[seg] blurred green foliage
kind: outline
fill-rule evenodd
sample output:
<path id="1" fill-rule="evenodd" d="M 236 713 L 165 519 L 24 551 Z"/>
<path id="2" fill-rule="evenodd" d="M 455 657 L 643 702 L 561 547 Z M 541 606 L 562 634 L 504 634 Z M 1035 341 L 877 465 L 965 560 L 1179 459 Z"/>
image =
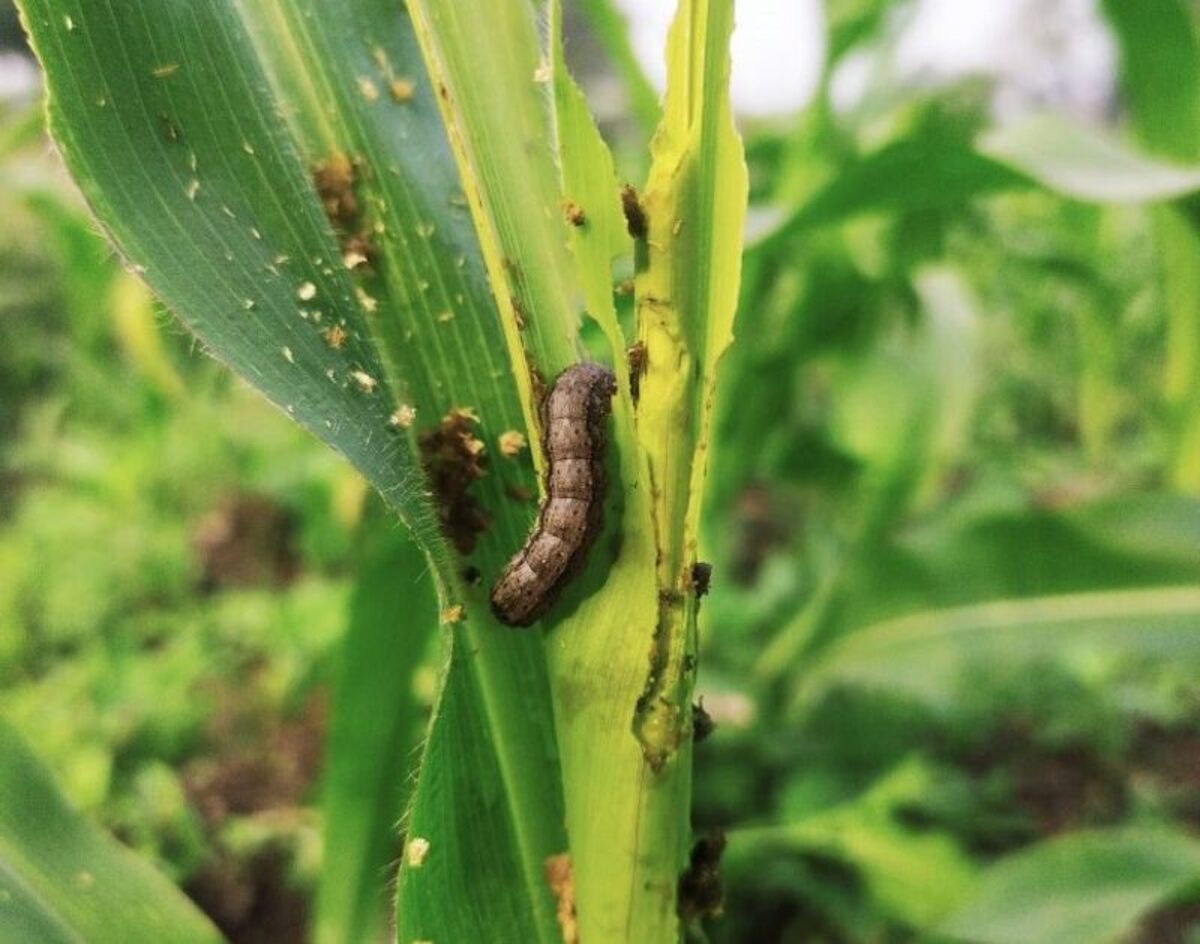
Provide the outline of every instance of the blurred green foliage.
<path id="1" fill-rule="evenodd" d="M 317 870 L 320 828 L 313 807 L 331 679 L 352 586 L 353 557 L 365 488 L 355 473 L 209 359 L 119 266 L 38 139 L 4 158 L 1 174 L 20 185 L 0 192 L 7 225 L 0 239 L 0 631 L 0 714 L 34 745 L 71 801 L 184 884 L 234 937 L 243 924 L 301 927 Z"/>
<path id="2" fill-rule="evenodd" d="M 753 201 L 766 235 L 748 250 L 737 342 L 723 365 L 704 546 L 717 574 L 703 610 L 702 703 L 719 727 L 697 750 L 695 827 L 726 831 L 724 915 L 705 925 L 709 941 L 1069 940 L 1194 941 L 1200 817 L 1200 498 L 1196 380 L 1183 347 L 1200 334 L 1188 266 L 1196 247 L 1194 197 L 1150 207 L 1088 205 L 1039 185 L 974 146 L 990 122 L 985 88 L 871 89 L 857 110 L 836 112 L 829 94 L 834 70 L 848 52 L 891 41 L 887 2 L 829 0 L 830 57 L 816 102 L 797 119 L 747 130 Z M 4 228 L 0 247 L 0 713 L 29 739 L 75 804 L 166 869 L 238 940 L 295 940 L 319 872 L 319 752 L 340 643 L 357 599 L 404 611 L 380 580 L 380 549 L 394 546 L 382 516 L 362 515 L 363 486 L 343 464 L 207 360 L 110 258 L 37 144 L 2 154 Z M 1155 17 L 1126 23 L 1126 6 L 1113 2 L 1132 132 L 1153 151 L 1194 159 L 1190 96 L 1159 96 L 1158 43 L 1195 70 L 1195 12 L 1181 0 L 1154 0 Z M 412 768 L 412 709 L 430 695 L 433 673 L 425 653 L 401 664 L 405 724 L 374 732 Z M 370 780 L 384 832 L 358 839 L 372 863 L 389 855 L 402 799 Z M 644 80 L 611 32 L 607 41 L 646 113 Z M 351 638 L 387 639 L 388 626 L 359 623 Z M 607 31 L 614 25 L 606 4 L 588 3 Z"/>

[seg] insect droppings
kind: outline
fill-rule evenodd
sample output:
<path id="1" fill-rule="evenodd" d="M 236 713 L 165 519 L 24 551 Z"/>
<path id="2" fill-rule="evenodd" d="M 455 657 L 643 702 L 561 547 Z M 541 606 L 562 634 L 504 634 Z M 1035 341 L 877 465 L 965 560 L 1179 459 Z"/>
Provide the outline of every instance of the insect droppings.
<path id="1" fill-rule="evenodd" d="M 575 227 L 583 227 L 587 221 L 587 217 L 585 211 L 576 203 L 572 201 L 566 201 L 563 205 L 564 215 L 568 223 Z"/>
<path id="2" fill-rule="evenodd" d="M 677 893 L 677 912 L 688 923 L 719 914 L 724 901 L 724 892 L 719 870 L 719 864 L 726 845 L 725 833 L 719 829 L 715 829 L 697 840 L 690 853 L 688 866 L 680 877 Z"/>
<path id="3" fill-rule="evenodd" d="M 636 188 L 629 184 L 625 184 L 622 188 L 620 194 L 623 212 L 626 218 L 627 229 L 630 236 L 638 240 L 644 240 L 648 233 L 648 220 Z"/>

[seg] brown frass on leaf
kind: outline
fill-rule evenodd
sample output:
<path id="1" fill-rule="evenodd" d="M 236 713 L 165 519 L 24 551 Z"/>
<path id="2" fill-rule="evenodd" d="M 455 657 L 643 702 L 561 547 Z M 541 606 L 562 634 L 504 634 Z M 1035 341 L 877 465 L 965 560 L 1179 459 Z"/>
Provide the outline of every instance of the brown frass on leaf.
<path id="1" fill-rule="evenodd" d="M 724 903 L 724 891 L 719 873 L 719 863 L 726 845 L 726 838 L 723 830 L 715 829 L 695 842 L 690 854 L 688 866 L 679 878 L 677 905 L 679 915 L 686 923 L 720 914 Z"/>
<path id="2" fill-rule="evenodd" d="M 704 707 L 702 699 L 692 705 L 692 723 L 693 743 L 697 744 L 703 742 L 716 730 L 717 724 Z"/>
<path id="3" fill-rule="evenodd" d="M 578 944 L 579 940 L 578 924 L 572 866 L 569 853 L 561 853 L 547 858 L 544 862 L 544 872 L 547 883 L 556 902 L 556 915 L 559 926 L 563 944 Z"/>
<path id="4" fill-rule="evenodd" d="M 630 394 L 635 407 L 640 399 L 640 383 L 647 364 L 647 348 L 645 342 L 638 341 L 627 348 L 627 354 L 630 378 Z"/>
<path id="5" fill-rule="evenodd" d="M 564 215 L 568 223 L 577 228 L 582 227 L 587 223 L 587 217 L 585 211 L 576 203 L 572 201 L 565 201 L 563 205 Z"/>
<path id="6" fill-rule="evenodd" d="M 486 445 L 474 432 L 479 420 L 469 410 L 456 408 L 445 415 L 436 428 L 421 432 L 419 442 L 423 463 L 433 488 L 443 530 L 461 554 L 470 554 L 474 549 L 477 536 L 489 526 L 490 518 L 478 501 L 469 492 L 471 485 L 487 473 Z"/>
<path id="7" fill-rule="evenodd" d="M 621 190 L 620 197 L 629 235 L 638 240 L 644 240 L 648 233 L 648 221 L 637 190 L 631 184 L 624 184 Z"/>
<path id="8" fill-rule="evenodd" d="M 347 268 L 354 269 L 374 262 L 375 250 L 371 234 L 363 228 L 361 204 L 355 192 L 358 176 L 355 160 L 342 153 L 337 153 L 315 165 L 312 172 L 313 184 L 320 198 L 324 212 L 338 240 Z"/>
<path id="9" fill-rule="evenodd" d="M 313 182 L 322 203 L 326 216 L 334 227 L 352 228 L 357 225 L 359 214 L 359 205 L 354 189 L 356 174 L 353 162 L 345 154 L 337 153 L 313 167 Z"/>

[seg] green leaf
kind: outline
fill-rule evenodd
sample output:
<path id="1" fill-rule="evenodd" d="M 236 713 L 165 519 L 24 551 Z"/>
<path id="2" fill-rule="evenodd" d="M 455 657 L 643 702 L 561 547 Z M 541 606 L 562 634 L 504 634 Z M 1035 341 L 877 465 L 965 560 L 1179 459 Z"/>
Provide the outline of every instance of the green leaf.
<path id="1" fill-rule="evenodd" d="M 68 807 L 51 780 L 14 732 L 0 721 L 0 940 L 44 944 L 87 941 L 103 944 L 137 941 L 186 942 L 220 942 L 221 937 L 204 916 L 163 876 L 107 836 L 94 829 Z"/>
<path id="2" fill-rule="evenodd" d="M 585 829 L 585 856 L 603 848 L 605 825 L 613 855 L 588 883 L 603 899 L 590 918 L 593 936 L 606 940 L 628 937 L 632 928 L 641 941 L 673 941 L 679 936 L 674 889 L 690 843 L 691 692 L 694 681 L 697 606 L 691 575 L 696 562 L 700 503 L 703 497 L 712 399 L 718 361 L 731 341 L 740 270 L 747 176 L 728 96 L 732 3 L 680 0 L 668 45 L 668 82 L 663 118 L 652 144 L 652 169 L 641 203 L 649 223 L 636 248 L 638 337 L 646 352 L 635 430 L 643 459 L 632 461 L 633 448 L 621 448 L 625 498 L 622 552 L 613 573 L 618 582 L 579 617 L 594 629 L 555 656 L 560 678 L 575 679 L 560 695 L 560 716 L 578 713 L 574 757 L 563 757 L 584 797 L 600 798 L 605 820 Z M 560 64 L 556 93 L 565 181 L 598 196 L 612 176 L 593 129 L 580 119 L 581 105 Z M 596 233 L 579 233 L 574 241 L 589 299 L 602 326 L 613 321 L 611 302 L 599 299 L 611 251 L 623 243 L 614 205 L 602 198 Z M 584 731 L 602 732 L 607 766 L 588 784 L 578 772 L 599 767 L 582 756 Z M 598 699 L 588 679 L 603 671 L 606 651 L 613 661 L 617 681 Z M 632 718 L 635 739 L 617 737 Z M 609 640 L 595 630 L 607 625 L 616 631 Z M 574 817 L 580 822 L 588 812 L 581 802 Z M 587 163 L 601 159 L 600 169 L 587 173 Z M 628 420 L 618 414 L 620 436 Z"/>
<path id="3" fill-rule="evenodd" d="M 1171 481 L 1175 486 L 1192 494 L 1200 494 L 1200 316 L 1200 231 L 1196 222 L 1177 206 L 1155 207 L 1153 219 L 1167 314 L 1166 359 L 1163 385 L 1165 398 L 1169 409 L 1173 450 L 1170 472 Z"/>
<path id="4" fill-rule="evenodd" d="M 658 584 L 655 580 L 655 540 L 646 457 L 638 446 L 634 404 L 630 395 L 630 371 L 612 293 L 613 260 L 634 251 L 619 202 L 613 162 L 579 90 L 566 69 L 560 25 L 562 6 L 551 4 L 551 58 L 558 153 L 565 198 L 584 212 L 581 226 L 572 227 L 571 240 L 587 306 L 610 347 L 619 389 L 613 404 L 613 442 L 622 493 L 612 509 L 612 540 L 619 549 L 603 580 L 556 629 L 548 654 L 554 686 L 580 939 L 619 940 L 635 928 L 638 939 L 671 940 L 677 937 L 674 898 L 680 852 L 688 839 L 687 801 L 676 794 L 656 792 L 656 779 L 637 740 L 630 735 L 630 720 L 647 684 L 650 667 L 647 650 L 658 616 Z"/>
<path id="5" fill-rule="evenodd" d="M 768 209 L 754 220 L 752 249 L 763 250 L 815 227 L 839 223 L 866 214 L 958 209 L 971 200 L 1041 186 L 1068 198 L 1097 203 L 1142 203 L 1176 198 L 1200 190 L 1200 167 L 1167 163 L 1149 156 L 1101 132 L 1043 114 L 1010 127 L 994 129 L 984 134 L 974 146 L 936 133 L 898 140 L 838 168 L 837 173 L 798 207 L 784 214 Z"/>
<path id="6" fill-rule="evenodd" d="M 1083 594 L 1027 600 L 1006 600 L 920 614 L 889 621 L 852 633 L 826 650 L 805 677 L 799 695 L 806 702 L 834 684 L 847 684 L 900 692 L 943 708 L 953 705 L 964 669 L 973 665 L 1053 657 L 1060 661 L 1089 655 L 1097 657 L 1123 652 L 1164 659 L 1183 659 L 1200 657 L 1200 590 L 1190 587 Z"/>
<path id="7" fill-rule="evenodd" d="M 620 495 L 607 519 L 613 522 L 593 554 L 603 555 L 606 545 L 619 547 L 603 578 L 555 630 L 548 654 L 554 688 L 580 939 L 617 940 L 634 927 L 645 940 L 672 940 L 674 933 L 674 889 L 681 835 L 689 827 L 679 808 L 647 811 L 647 761 L 628 723 L 651 671 L 646 642 L 654 637 L 657 601 L 655 532 L 650 508 L 646 460 L 638 445 L 626 347 L 613 300 L 612 273 L 614 258 L 631 255 L 634 249 L 618 199 L 619 190 L 612 158 L 564 61 L 560 3 L 550 4 L 550 57 L 555 110 L 555 133 L 564 199 L 584 215 L 571 230 L 571 241 L 587 309 L 601 330 L 610 350 L 619 388 L 613 404 L 612 441 Z"/>
<path id="8" fill-rule="evenodd" d="M 1066 511 L 1008 506 L 963 511 L 922 527 L 907 528 L 888 541 L 865 548 L 847 578 L 834 629 L 841 635 L 877 622 L 933 609 L 964 606 L 983 602 L 1178 585 L 1200 581 L 1200 561 L 1193 550 L 1200 539 L 1200 505 L 1193 499 L 1152 494 L 1099 502 Z"/>
<path id="9" fill-rule="evenodd" d="M 888 0 L 828 0 L 825 10 L 829 40 L 829 47 L 827 69 L 831 70 L 847 52 L 877 32 L 891 8 Z"/>
<path id="10" fill-rule="evenodd" d="M 1169 164 L 1146 155 L 1100 132 L 1047 115 L 1041 115 L 1011 127 L 993 130 L 980 138 L 979 149 L 984 155 L 1029 176 L 1051 190 L 1073 199 L 1103 203 L 1140 203 L 1172 199 L 1200 190 L 1200 167 Z"/>
<path id="11" fill-rule="evenodd" d="M 846 363 L 829 429 L 840 450 L 860 463 L 860 498 L 849 546 L 829 568 L 802 608 L 779 629 L 757 657 L 756 672 L 763 679 L 781 679 L 792 673 L 799 657 L 825 627 L 833 612 L 903 599 L 912 586 L 901 579 L 901 587 L 865 588 L 854 584 L 856 567 L 887 576 L 907 573 L 911 562 L 889 569 L 886 557 L 887 528 L 911 505 L 923 486 L 936 489 L 939 476 L 963 451 L 978 387 L 980 306 L 963 275 L 951 266 L 928 266 L 913 274 L 913 288 L 923 305 L 923 318 L 903 348 L 885 347 Z"/>
<path id="12" fill-rule="evenodd" d="M 508 758 L 490 744 L 496 733 L 488 710 L 493 707 L 477 693 L 486 686 L 479 673 L 479 656 L 459 644 L 452 649 L 429 739 L 424 752 L 420 785 L 407 821 L 406 839 L 397 904 L 397 925 L 399 941 L 440 940 L 454 941 L 495 940 L 559 942 L 550 893 L 543 871 L 546 857 L 545 835 L 530 832 L 535 823 L 518 818 L 525 812 L 518 808 L 513 815 L 498 815 L 514 782 L 541 769 L 505 769 Z M 522 734 L 531 754 L 548 768 L 555 754 L 552 730 L 537 726 Z M 531 687 L 521 695 L 531 716 L 550 700 L 544 685 L 541 689 Z M 511 672 L 529 675 L 519 648 L 509 646 Z M 549 851 L 564 852 L 566 841 L 561 834 Z"/>
<path id="13" fill-rule="evenodd" d="M 417 436 L 455 408 L 479 417 L 478 439 L 491 453 L 500 434 L 523 425 L 518 385 L 529 386 L 524 366 L 514 373 L 504 353 L 507 334 L 497 317 L 466 199 L 479 201 L 475 177 L 461 181 L 438 116 L 437 83 L 427 79 L 412 25 L 391 0 L 356 0 L 331 6 L 310 0 L 184 5 L 164 0 L 135 4 L 78 5 L 70 0 L 33 0 L 23 6 L 24 20 L 46 72 L 52 131 L 85 196 L 127 259 L 214 353 L 352 462 L 407 521 L 429 559 L 451 627 L 445 633 L 454 700 L 465 701 L 479 723 L 448 734 L 435 722 L 428 753 L 438 767 L 422 774 L 433 784 L 467 779 L 483 754 L 497 772 L 498 793 L 468 815 L 485 820 L 516 849 L 525 915 L 509 936 L 531 940 L 554 933 L 552 907 L 541 876 L 542 860 L 564 846 L 558 770 L 548 734 L 553 723 L 540 639 L 499 628 L 488 613 L 485 582 L 466 586 L 465 571 L 494 575 L 522 539 L 534 509 L 507 494 L 534 481 L 526 463 L 496 457 L 471 492 L 491 521 L 472 551 L 449 549 L 429 500 L 417 450 Z M 433 840 L 465 817 L 456 795 L 433 786 L 421 810 L 440 810 L 441 823 L 423 823 Z M 562 269 L 525 269 L 530 311 L 555 310 L 541 303 Z M 488 25 L 517 12 L 532 23 L 532 8 L 510 5 L 475 23 L 478 38 L 492 44 L 492 63 L 503 56 Z M 537 113 L 532 67 L 525 74 L 524 115 Z M 565 327 L 555 341 L 538 342 L 546 350 L 567 350 Z M 529 194 L 522 189 L 505 208 L 516 213 Z M 508 101 L 489 99 L 497 117 L 509 114 Z M 441 907 L 458 910 L 460 902 L 441 897 Z M 533 177 L 521 163 L 516 180 Z M 490 921 L 478 933 L 498 931 Z"/>
<path id="14" fill-rule="evenodd" d="M 24 20 L 47 77 L 50 126 L 64 158 L 89 202 L 130 264 L 217 354 L 305 426 L 345 454 L 419 531 L 433 533 L 433 518 L 416 485 L 421 473 L 408 441 L 387 433 L 392 400 L 352 281 L 301 158 L 286 133 L 244 25 L 230 3 L 185 8 L 168 3 L 78 6 L 55 0 L 33 0 L 22 5 Z M 321 330 L 339 324 L 348 335 L 340 350 L 326 342 Z M 214 106 L 230 120 L 215 121 Z"/>
<path id="15" fill-rule="evenodd" d="M 942 833 L 920 831 L 904 825 L 900 815 L 905 808 L 927 797 L 936 784 L 936 772 L 915 757 L 898 765 L 863 794 L 850 802 L 785 825 L 739 830 L 730 834 L 726 865 L 731 871 L 753 869 L 755 856 L 768 849 L 787 849 L 836 857 L 858 869 L 877 904 L 898 919 L 910 925 L 927 926 L 941 919 L 969 893 L 976 873 L 969 859 L 951 838 Z"/>
<path id="16" fill-rule="evenodd" d="M 1123 0 L 1104 0 L 1103 8 L 1114 29 L 1121 55 L 1122 86 L 1140 139 L 1153 151 L 1180 160 L 1190 161 L 1200 157 L 1200 39 L 1194 7 L 1186 0 L 1141 0 L 1136 4 Z"/>
<path id="17" fill-rule="evenodd" d="M 1122 938 L 1143 914 L 1200 882 L 1200 842 L 1177 832 L 1132 827 L 1079 833 L 1043 843 L 1003 860 L 984 873 L 972 898 L 938 931 L 952 938 L 973 944 L 1026 944 L 1033 941 L 1052 941 L 1056 944 L 1102 944 Z"/>
<path id="18" fill-rule="evenodd" d="M 324 828 L 323 855 L 316 910 L 315 938 L 320 944 L 355 943 L 378 939 L 386 912 L 388 873 L 400 849 L 398 827 L 412 787 L 425 714 L 414 690 L 414 673 L 424 664 L 439 615 L 436 594 L 422 554 L 411 538 L 380 515 L 372 515 L 361 530 L 365 539 L 338 674 L 331 726 L 327 741 L 322 808 Z"/>
<path id="19" fill-rule="evenodd" d="M 922 526 L 909 526 L 894 534 L 879 534 L 854 546 L 844 558 L 829 568 L 825 581 L 802 610 L 786 623 L 760 658 L 760 670 L 775 678 L 787 675 L 799 654 L 829 645 L 839 646 L 850 636 L 879 623 L 983 603 L 1165 587 L 1200 581 L 1200 560 L 1194 552 L 1200 537 L 1200 507 L 1193 498 L 1150 494 L 1094 503 L 1066 511 L 1031 508 L 1022 496 L 951 512 Z M 806 684 L 802 673 L 798 680 L 801 692 Z"/>
<path id="20" fill-rule="evenodd" d="M 771 214 L 756 221 L 752 248 L 760 251 L 814 227 L 839 223 L 866 214 L 959 209 L 968 201 L 1004 192 L 1031 188 L 1033 182 L 1024 174 L 960 142 L 922 134 L 916 138 L 900 140 L 838 168 L 836 174 L 789 215 Z"/>
<path id="21" fill-rule="evenodd" d="M 0 186 L 6 193 L 17 195 L 41 220 L 58 257 L 63 260 L 62 269 L 65 310 L 70 321 L 72 340 L 85 351 L 97 354 L 107 352 L 110 339 L 107 323 L 96 317 L 96 299 L 108 296 L 116 280 L 118 269 L 112 262 L 110 249 L 104 239 L 97 235 L 94 224 L 77 200 L 66 199 L 50 177 L 37 173 L 11 174 L 4 172 L 0 178 Z"/>
<path id="22" fill-rule="evenodd" d="M 549 65 L 542 59 L 533 5 L 496 0 L 467 5 L 447 0 L 410 0 L 408 8 L 439 103 L 480 242 L 494 297 L 498 300 L 509 355 L 526 410 L 526 428 L 537 430 L 536 410 L 527 367 L 534 366 L 551 377 L 576 360 L 578 315 L 574 307 L 573 271 L 565 245 L 565 227 L 541 87 L 551 79 Z"/>
<path id="23" fill-rule="evenodd" d="M 1148 149 L 1176 159 L 1193 161 L 1200 157 L 1200 32 L 1194 7 L 1185 0 L 1149 0 L 1136 6 L 1112 0 L 1103 4 L 1116 34 L 1121 55 L 1122 77 L 1134 128 Z M 1171 478 L 1175 485 L 1194 494 L 1200 493 L 1200 319 L 1196 315 L 1200 302 L 1200 241 L 1195 214 L 1179 206 L 1155 208 L 1153 220 L 1167 313 L 1167 361 L 1164 381 L 1173 450 Z"/>
<path id="24" fill-rule="evenodd" d="M 696 542 L 706 463 L 699 458 L 708 447 L 708 432 L 718 364 L 733 339 L 733 324 L 737 308 L 748 179 L 741 141 L 735 129 L 728 92 L 729 66 L 728 40 L 732 29 L 732 4 L 681 0 L 668 42 L 668 86 L 663 120 L 652 144 L 653 162 L 643 201 L 648 223 L 646 261 L 637 278 L 639 338 L 646 346 L 646 367 L 639 413 L 639 432 L 656 486 L 655 516 L 659 533 L 674 546 L 661 547 L 660 584 L 690 583 L 686 551 Z"/>

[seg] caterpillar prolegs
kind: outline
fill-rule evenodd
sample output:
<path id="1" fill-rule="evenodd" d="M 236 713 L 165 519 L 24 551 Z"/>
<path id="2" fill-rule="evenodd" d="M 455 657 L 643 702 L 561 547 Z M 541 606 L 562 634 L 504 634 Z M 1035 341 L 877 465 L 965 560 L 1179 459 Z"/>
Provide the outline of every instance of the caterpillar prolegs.
<path id="1" fill-rule="evenodd" d="M 558 377 L 541 405 L 542 445 L 546 457 L 545 494 L 535 526 L 522 548 L 512 557 L 492 589 L 491 600 L 492 610 L 500 621 L 511 626 L 529 626 L 547 610 L 583 564 L 589 548 L 602 528 L 605 485 L 604 457 L 606 446 L 605 426 L 617 385 L 613 373 L 603 366 L 588 363 L 571 366 Z"/>

